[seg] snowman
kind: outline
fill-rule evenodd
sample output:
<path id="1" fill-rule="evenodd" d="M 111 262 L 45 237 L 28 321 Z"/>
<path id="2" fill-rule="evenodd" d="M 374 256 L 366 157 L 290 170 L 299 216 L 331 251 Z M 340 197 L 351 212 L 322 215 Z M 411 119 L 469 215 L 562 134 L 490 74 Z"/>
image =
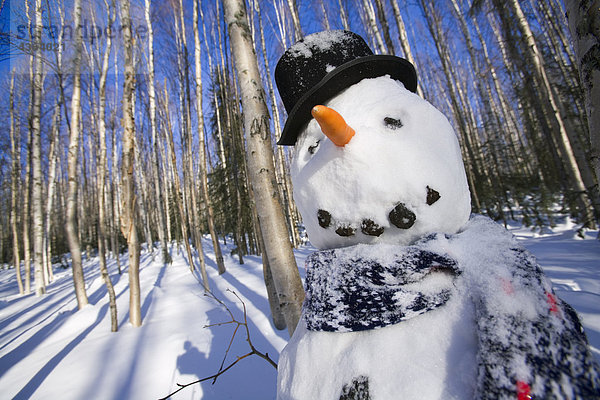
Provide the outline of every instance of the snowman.
<path id="1" fill-rule="evenodd" d="M 349 31 L 324 31 L 307 36 L 283 53 L 275 72 L 276 83 L 289 116 L 278 144 L 295 146 L 291 170 L 295 200 L 312 244 L 320 250 L 307 257 L 306 294 L 301 320 L 280 358 L 278 370 L 278 399 L 485 399 L 600 398 L 598 368 L 574 310 L 555 296 L 536 261 L 506 230 L 483 216 L 470 216 L 470 195 L 457 137 L 445 116 L 416 93 L 417 79 L 413 65 L 400 57 L 373 54 L 361 37 Z"/>

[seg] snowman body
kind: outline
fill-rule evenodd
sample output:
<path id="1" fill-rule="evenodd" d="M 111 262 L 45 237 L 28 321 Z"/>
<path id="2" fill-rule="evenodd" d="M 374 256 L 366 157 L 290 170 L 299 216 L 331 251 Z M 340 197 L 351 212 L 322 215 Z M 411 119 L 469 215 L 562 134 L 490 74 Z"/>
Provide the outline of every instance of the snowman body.
<path id="1" fill-rule="evenodd" d="M 308 330 L 302 320 L 280 356 L 278 367 L 278 400 L 322 399 L 327 400 L 343 398 L 344 389 L 357 380 L 368 380 L 368 396 L 355 398 L 386 399 L 472 399 L 476 386 L 476 352 L 477 342 L 471 308 L 466 296 L 456 295 L 443 307 L 398 324 L 372 330 L 357 332 L 317 332 Z"/>
<path id="2" fill-rule="evenodd" d="M 469 219 L 470 198 L 457 138 L 447 119 L 431 105 L 388 76 L 361 80 L 324 104 L 339 113 L 356 132 L 349 143 L 342 147 L 337 146 L 326 137 L 315 120 L 310 121 L 297 140 L 291 169 L 295 201 L 302 215 L 311 243 L 322 250 L 366 244 L 383 253 L 391 245 L 407 245 L 432 232 L 454 233 Z M 308 330 L 303 317 L 290 341 L 281 354 L 278 369 L 278 400 L 366 398 L 362 395 L 343 396 L 353 382 L 368 382 L 368 399 L 416 398 L 439 399 L 472 399 L 476 372 L 474 324 L 469 304 L 452 277 L 439 274 L 427 280 L 417 283 L 426 287 L 447 287 L 452 296 L 444 306 L 398 324 L 357 332 L 329 332 Z"/>

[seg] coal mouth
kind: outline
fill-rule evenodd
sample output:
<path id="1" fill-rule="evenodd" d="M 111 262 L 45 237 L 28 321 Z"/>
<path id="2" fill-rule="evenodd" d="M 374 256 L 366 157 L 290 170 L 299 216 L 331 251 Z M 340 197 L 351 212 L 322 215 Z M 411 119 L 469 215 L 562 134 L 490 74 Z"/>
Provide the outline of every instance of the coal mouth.
<path id="1" fill-rule="evenodd" d="M 438 265 L 434 265 L 436 266 L 432 266 L 426 276 L 433 274 L 444 274 L 449 275 L 455 277 L 461 274 L 460 273 L 456 268 L 453 268 L 448 266 Z"/>
<path id="2" fill-rule="evenodd" d="M 336 226 L 335 233 L 342 237 L 349 237 L 354 236 L 359 228 L 362 233 L 368 236 L 378 237 L 384 234 L 385 228 L 376 223 L 372 220 L 367 218 L 363 219 L 360 223 L 360 227 L 355 226 L 358 224 L 347 223 L 343 222 L 335 223 L 334 219 L 329 211 L 321 209 L 317 210 L 317 219 L 319 224 L 323 229 L 327 229 L 332 226 Z M 388 219 L 392 225 L 400 229 L 406 230 L 411 228 L 415 224 L 417 217 L 414 211 L 407 207 L 405 203 L 398 202 L 388 214 Z M 430 206 L 437 202 L 441 197 L 439 192 L 426 185 L 426 194 L 425 203 Z"/>

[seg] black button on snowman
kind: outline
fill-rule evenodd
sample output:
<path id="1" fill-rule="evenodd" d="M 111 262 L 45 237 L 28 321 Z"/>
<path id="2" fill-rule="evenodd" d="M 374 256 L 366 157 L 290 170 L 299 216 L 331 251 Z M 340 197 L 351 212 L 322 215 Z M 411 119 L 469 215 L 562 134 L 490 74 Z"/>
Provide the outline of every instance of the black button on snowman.
<path id="1" fill-rule="evenodd" d="M 312 244 L 320 250 L 307 258 L 306 296 L 302 318 L 292 338 L 281 354 L 278 370 L 278 399 L 376 399 L 428 399 L 525 398 L 531 394 L 558 394 L 552 377 L 564 375 L 576 394 L 599 394 L 600 385 L 594 360 L 585 347 L 585 336 L 579 333 L 577 317 L 564 304 L 558 314 L 548 311 L 546 299 L 556 300 L 536 263 L 503 228 L 482 217 L 470 218 L 470 195 L 457 137 L 444 114 L 416 94 L 417 78 L 413 65 L 399 57 L 373 54 L 361 37 L 349 31 L 324 31 L 307 36 L 283 53 L 274 74 L 288 117 L 279 145 L 295 145 L 291 171 L 295 200 Z M 581 344 L 567 350 L 535 346 L 541 337 Z M 562 372 L 551 374 L 542 362 L 556 363 L 557 351 L 570 359 L 557 366 Z M 501 374 L 494 371 L 498 362 L 508 364 Z M 526 361 L 529 353 L 536 353 L 537 364 Z M 573 370 L 589 372 L 582 377 L 572 377 Z M 530 346 L 516 343 L 524 338 L 532 338 Z"/>

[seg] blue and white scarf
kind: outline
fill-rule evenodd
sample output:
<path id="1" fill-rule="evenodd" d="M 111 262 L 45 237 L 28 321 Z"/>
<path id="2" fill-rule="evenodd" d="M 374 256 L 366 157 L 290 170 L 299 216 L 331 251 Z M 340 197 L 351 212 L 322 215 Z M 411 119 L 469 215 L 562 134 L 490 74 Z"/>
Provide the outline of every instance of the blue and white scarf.
<path id="1" fill-rule="evenodd" d="M 454 287 L 462 287 L 461 293 L 468 293 L 474 305 L 478 340 L 478 366 L 477 399 L 600 399 L 600 368 L 587 347 L 587 340 L 575 311 L 554 294 L 534 256 L 521 247 L 509 232 L 486 217 L 474 216 L 460 232 L 454 235 L 432 234 L 410 246 L 362 245 L 316 252 L 307 258 L 306 295 L 302 316 L 309 331 L 345 332 L 377 329 L 404 321 L 443 306 L 457 290 L 445 288 L 433 293 L 419 293 L 412 284 L 418 282 L 432 272 L 441 270 L 454 276 Z M 363 390 L 368 390 L 368 377 L 360 377 Z M 368 394 L 355 391 L 359 399 Z"/>

